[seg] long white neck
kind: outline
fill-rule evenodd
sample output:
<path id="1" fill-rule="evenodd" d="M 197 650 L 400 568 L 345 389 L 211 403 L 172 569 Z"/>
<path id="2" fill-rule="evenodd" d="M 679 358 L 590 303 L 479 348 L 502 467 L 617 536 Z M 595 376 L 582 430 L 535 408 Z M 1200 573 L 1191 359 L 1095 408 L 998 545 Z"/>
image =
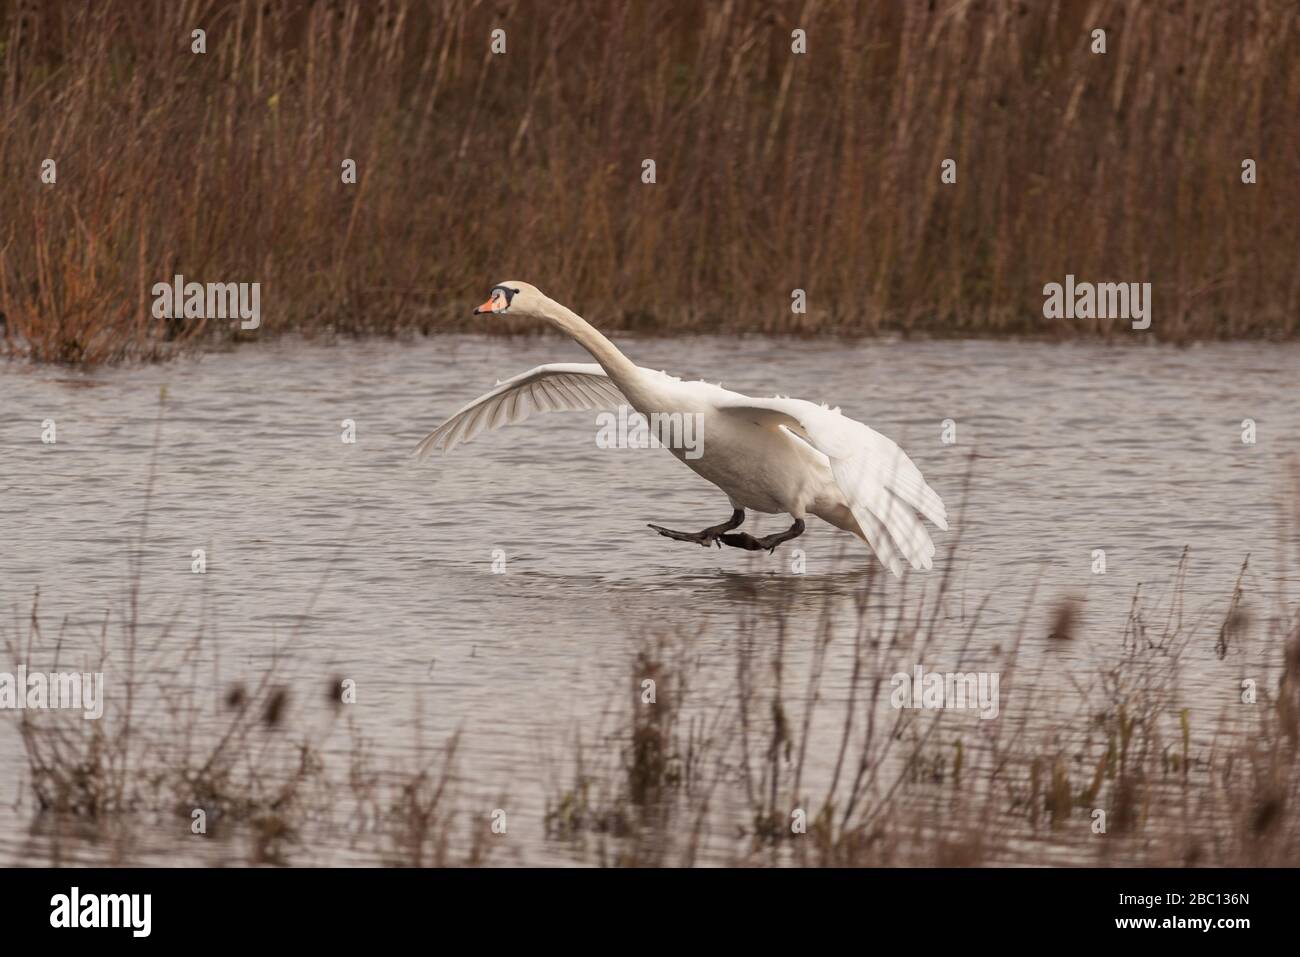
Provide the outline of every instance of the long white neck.
<path id="1" fill-rule="evenodd" d="M 573 339 L 591 354 L 616 384 L 621 384 L 638 378 L 638 369 L 612 342 L 585 320 L 566 307 L 548 298 L 543 297 L 543 304 L 538 314 Z"/>

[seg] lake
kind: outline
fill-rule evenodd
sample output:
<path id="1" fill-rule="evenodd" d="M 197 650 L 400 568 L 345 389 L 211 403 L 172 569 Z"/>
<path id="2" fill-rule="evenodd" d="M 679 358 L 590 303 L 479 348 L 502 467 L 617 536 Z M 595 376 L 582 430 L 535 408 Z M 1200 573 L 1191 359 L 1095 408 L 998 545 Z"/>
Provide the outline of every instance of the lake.
<path id="1" fill-rule="evenodd" d="M 590 361 L 575 345 L 554 338 L 449 337 L 314 344 L 286 339 L 159 365 L 83 370 L 2 365 L 4 464 L 0 477 L 0 589 L 6 640 L 0 671 L 16 670 L 39 588 L 39 660 L 50 660 L 62 632 L 61 661 L 89 662 L 105 623 L 129 612 L 132 544 L 139 533 L 156 445 L 156 469 L 139 569 L 139 631 L 162 667 L 139 684 L 155 726 L 174 720 L 165 690 L 190 682 L 217 721 L 232 686 L 255 686 L 273 665 L 295 720 L 316 721 L 333 681 L 346 679 L 356 698 L 319 736 L 326 760 L 347 761 L 342 722 L 365 737 L 375 761 L 409 761 L 459 731 L 455 776 L 458 799 L 471 821 L 509 813 L 497 863 L 576 863 L 586 858 L 546 833 L 547 803 L 568 786 L 573 741 L 599 742 L 623 713 L 637 651 L 648 638 L 671 635 L 700 669 L 690 695 L 701 713 L 720 712 L 735 693 L 735 652 L 747 629 L 785 615 L 784 663 L 801 676 L 816 653 L 812 637 L 824 612 L 845 629 L 873 558 L 854 537 L 810 518 L 806 535 L 768 555 L 667 541 L 645 524 L 695 531 L 729 516 L 727 499 L 663 450 L 598 448 L 595 413 L 543 414 L 419 463 L 410 454 L 421 437 L 461 405 L 508 377 L 548 361 Z M 888 671 L 924 666 L 995 671 L 1017 634 L 1040 700 L 1065 692 L 1119 644 L 1138 585 L 1157 598 L 1170 594 L 1183 550 L 1190 547 L 1179 613 L 1204 622 L 1183 656 L 1178 699 L 1196 715 L 1217 715 L 1235 699 L 1243 660 L 1221 662 L 1212 638 L 1248 554 L 1247 599 L 1261 623 L 1294 599 L 1298 582 L 1287 495 L 1300 427 L 1300 346 L 1259 343 L 1206 344 L 1186 348 L 1012 342 L 615 337 L 637 364 L 763 396 L 781 393 L 832 404 L 900 443 L 946 503 L 952 530 L 935 531 L 936 569 L 874 584 L 883 609 L 932 599 L 946 574 L 941 618 L 960 626 L 966 646 L 930 645 L 923 663 L 901 651 Z M 240 839 L 194 838 L 187 819 L 114 838 L 107 826 L 57 826 L 36 810 L 17 719 L 0 712 L 0 862 L 209 863 L 244 859 Z M 291 848 L 288 863 L 380 862 L 383 853 L 325 829 Z M 1054 653 L 1045 642 L 1061 598 L 1077 601 L 1076 640 Z M 834 772 L 837 738 L 810 739 L 806 777 L 818 782 Z M 828 648 L 822 694 L 835 701 L 851 666 L 841 644 Z M 110 708 L 125 692 L 121 651 L 103 667 Z M 750 515 L 745 529 L 762 535 L 785 528 L 786 517 Z M 702 859 L 725 861 L 726 834 Z M 1244 419 L 1255 422 L 1254 444 L 1242 443 Z"/>

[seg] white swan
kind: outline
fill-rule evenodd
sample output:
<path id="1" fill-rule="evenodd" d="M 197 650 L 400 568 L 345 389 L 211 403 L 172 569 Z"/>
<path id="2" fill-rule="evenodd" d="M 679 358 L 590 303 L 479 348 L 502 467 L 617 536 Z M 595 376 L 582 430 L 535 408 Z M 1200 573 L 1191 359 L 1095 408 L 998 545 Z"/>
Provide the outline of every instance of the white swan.
<path id="1" fill-rule="evenodd" d="M 658 533 L 677 540 L 769 551 L 804 532 L 804 518 L 810 514 L 861 537 L 890 571 L 901 577 L 903 561 L 918 569 L 931 569 L 935 548 L 918 512 L 941 529 L 948 529 L 944 505 L 906 454 L 893 441 L 832 408 L 793 398 L 754 398 L 700 381 L 690 382 L 636 366 L 590 324 L 528 283 L 510 280 L 493 287 L 488 300 L 473 313 L 515 313 L 543 319 L 579 342 L 598 362 L 545 364 L 508 380 L 456 412 L 421 441 L 415 452 L 423 459 L 436 446 L 446 452 L 484 430 L 525 421 L 533 411 L 602 410 L 628 404 L 653 422 L 670 423 L 673 415 L 699 414 L 702 431 L 702 451 L 685 449 L 667 428 L 656 435 L 680 460 L 726 493 L 734 510 L 728 521 L 692 534 L 651 525 Z M 743 522 L 745 508 L 767 513 L 790 513 L 795 523 L 787 531 L 759 538 L 731 531 Z"/>

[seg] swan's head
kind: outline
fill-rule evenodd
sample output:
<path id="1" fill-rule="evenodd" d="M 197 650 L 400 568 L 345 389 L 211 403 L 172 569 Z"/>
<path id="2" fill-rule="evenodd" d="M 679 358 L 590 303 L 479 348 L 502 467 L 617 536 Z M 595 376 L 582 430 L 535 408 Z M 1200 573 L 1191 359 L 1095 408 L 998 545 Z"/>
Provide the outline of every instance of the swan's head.
<path id="1" fill-rule="evenodd" d="M 525 315 L 536 315 L 545 297 L 537 288 L 528 283 L 520 281 L 506 281 L 493 286 L 486 301 L 473 310 L 473 314 L 503 314 L 507 312 Z"/>

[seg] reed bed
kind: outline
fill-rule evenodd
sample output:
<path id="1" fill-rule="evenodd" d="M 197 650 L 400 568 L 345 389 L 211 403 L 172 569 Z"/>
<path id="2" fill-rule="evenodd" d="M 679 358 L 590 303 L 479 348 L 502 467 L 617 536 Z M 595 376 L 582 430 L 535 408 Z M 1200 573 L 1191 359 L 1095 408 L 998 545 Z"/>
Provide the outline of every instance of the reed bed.
<path id="1" fill-rule="evenodd" d="M 729 2 L 343 2 L 2 0 L 0 10 L 0 332 L 8 353 L 73 364 L 166 356 L 190 345 L 246 337 L 231 320 L 154 318 L 151 287 L 180 273 L 193 282 L 260 282 L 263 336 L 291 329 L 317 335 L 424 332 L 462 327 L 488 283 L 524 277 L 602 325 L 629 331 L 983 335 L 1134 335 L 1124 320 L 1044 319 L 1043 284 L 1066 279 L 1153 283 L 1153 335 L 1167 340 L 1296 335 L 1300 279 L 1294 268 L 1300 201 L 1300 12 L 1291 0 L 1123 2 L 1119 0 L 935 0 L 929 3 Z M 1107 30 L 1107 53 L 1090 52 L 1094 28 Z M 940 163 L 956 160 L 957 183 L 940 183 Z M 1242 160 L 1258 163 L 1258 183 L 1242 184 Z M 792 54 L 792 30 L 806 30 L 807 54 Z M 505 29 L 506 53 L 490 52 L 492 30 Z M 806 291 L 807 313 L 792 312 L 792 290 Z M 202 28 L 208 52 L 191 53 L 192 31 Z M 40 181 L 44 160 L 56 161 L 56 183 Z M 356 161 L 356 184 L 341 181 L 344 160 Z M 528 329 L 508 319 L 485 327 L 510 333 Z M 656 183 L 641 182 L 645 159 L 656 162 Z"/>

